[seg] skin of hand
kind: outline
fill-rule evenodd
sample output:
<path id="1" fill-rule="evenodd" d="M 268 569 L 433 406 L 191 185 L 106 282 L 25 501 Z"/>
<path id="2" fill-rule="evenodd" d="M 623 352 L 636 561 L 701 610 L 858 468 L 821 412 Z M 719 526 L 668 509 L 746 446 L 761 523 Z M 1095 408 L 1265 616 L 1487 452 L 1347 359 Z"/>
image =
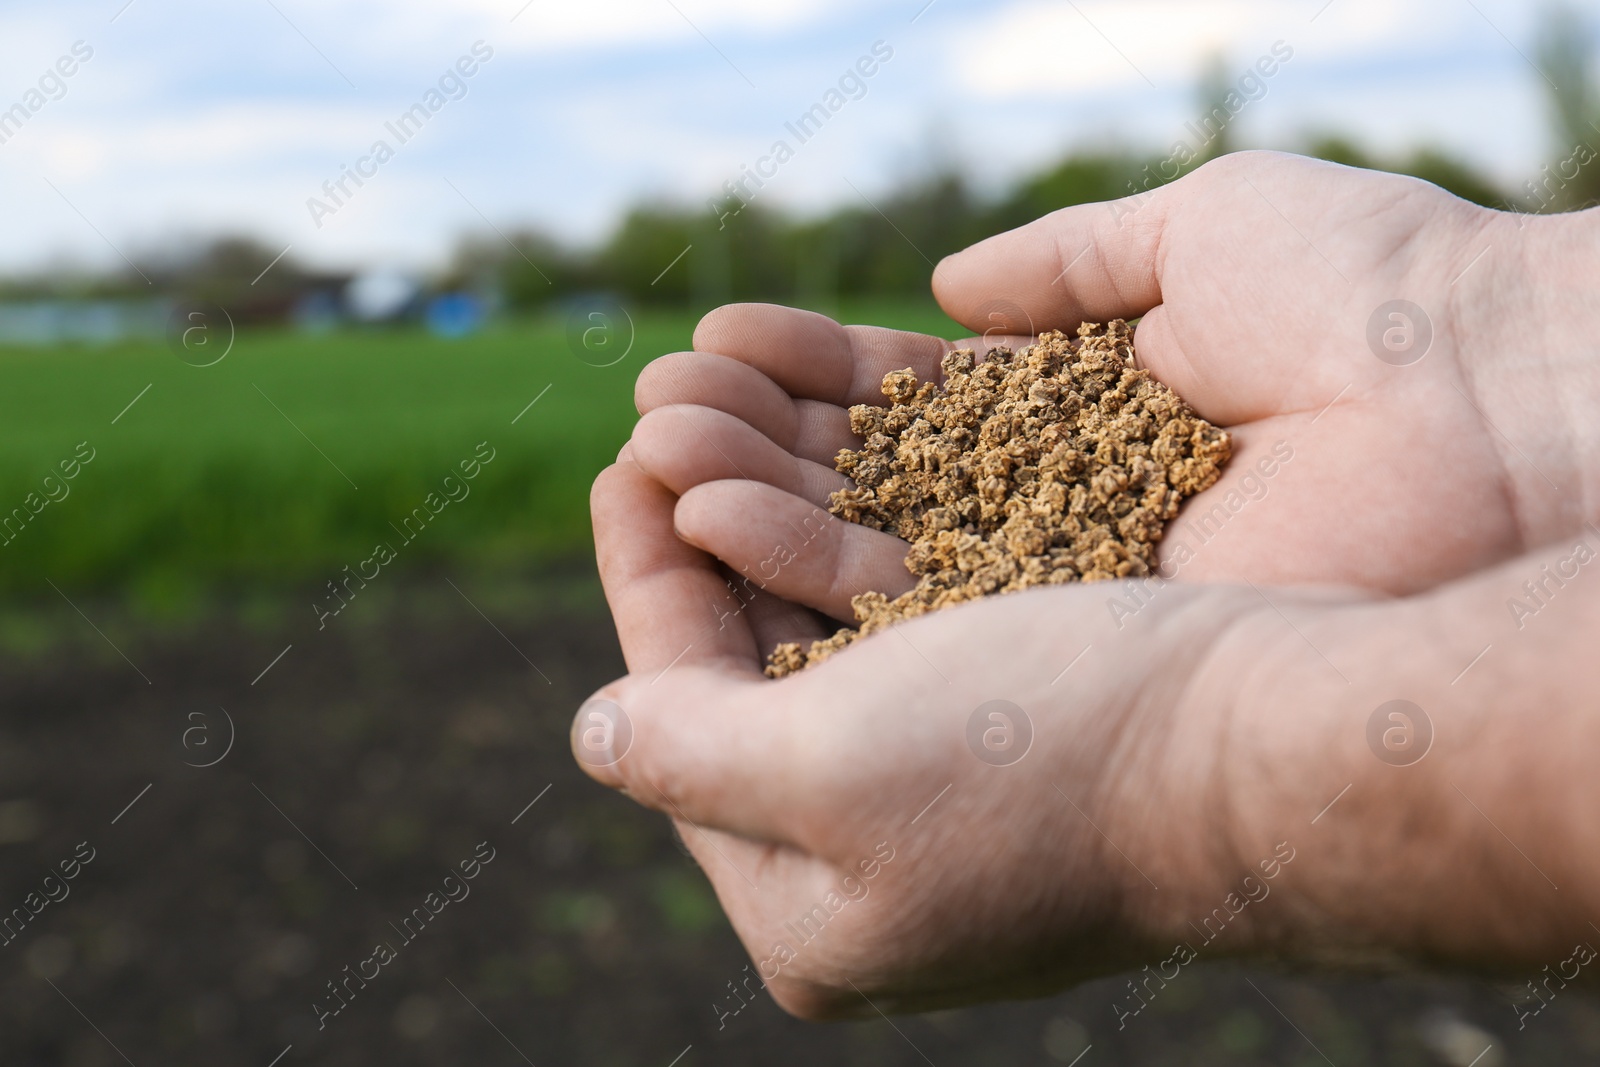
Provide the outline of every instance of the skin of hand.
<path id="1" fill-rule="evenodd" d="M 1165 968 L 1180 943 L 1204 958 L 1261 953 L 1315 960 L 1420 960 L 1496 969 L 1564 958 L 1598 901 L 1585 753 L 1593 751 L 1595 596 L 1575 590 L 1541 605 L 1533 623 L 1506 610 L 1544 565 L 1570 564 L 1572 545 L 1451 582 L 1454 577 L 1589 528 L 1597 434 L 1578 417 L 1595 395 L 1584 287 L 1595 275 L 1585 241 L 1594 218 L 1525 219 L 1479 211 L 1417 182 L 1255 154 L 1225 159 L 1132 204 L 1070 209 L 941 263 L 934 287 L 948 311 L 971 327 L 1021 333 L 1144 312 L 1137 338 L 1143 363 L 1236 437 L 1236 455 L 1212 502 L 1280 440 L 1293 443 L 1265 502 L 1253 496 L 1177 575 L 1216 584 L 1166 584 L 1129 620 L 1105 610 L 1136 592 L 1130 582 L 1035 590 L 918 618 L 781 683 L 760 678 L 761 652 L 824 629 L 800 604 L 846 618 L 851 592 L 907 585 L 898 541 L 834 522 L 767 580 L 763 566 L 825 499 L 835 450 L 852 446 L 844 406 L 875 401 L 882 373 L 908 366 L 930 375 L 947 343 L 764 306 L 722 309 L 701 324 L 694 352 L 658 360 L 640 381 L 641 428 L 593 493 L 597 553 L 631 674 L 598 694 L 574 721 L 573 750 L 594 777 L 675 818 L 777 1002 L 803 1017 L 919 1009 L 1041 991 L 1142 963 Z M 1433 345 L 1419 363 L 1391 367 L 1366 346 L 1369 310 L 1398 297 L 1432 309 Z M 998 698 L 1021 706 L 1032 725 L 1028 754 L 1008 767 L 985 763 L 968 737 L 980 705 Z M 1374 748 L 1372 720 L 1395 697 L 1415 701 L 1431 718 L 1432 751 L 1401 767 Z M 592 750 L 588 725 L 626 712 L 626 752 Z M 1229 585 L 1233 580 L 1359 586 L 1405 599 Z M 763 575 L 730 594 L 728 577 Z"/>
<path id="2" fill-rule="evenodd" d="M 1600 904 L 1595 778 L 1586 765 L 1600 738 L 1592 697 L 1600 677 L 1595 535 L 1408 598 L 1254 589 L 1246 585 L 1172 583 L 1122 628 L 1101 604 L 1128 591 L 1125 581 L 1034 589 L 917 618 L 781 682 L 761 677 L 759 653 L 786 624 L 786 606 L 765 592 L 730 616 L 718 564 L 673 531 L 674 495 L 629 460 L 605 470 L 592 494 L 599 564 L 630 671 L 578 712 L 573 749 L 591 776 L 672 817 L 709 878 L 767 989 L 784 1009 L 808 1019 L 914 1010 L 1045 992 L 1118 969 L 1171 977 L 1189 961 L 1247 955 L 1361 965 L 1420 962 L 1532 974 L 1596 938 L 1587 922 Z M 1020 758 L 985 759 L 973 723 L 1029 735 Z M 1506 610 L 1531 579 L 1547 591 L 1531 618 Z M 1023 709 L 1004 723 L 979 714 L 994 699 Z M 1418 706 L 1404 721 L 1389 717 L 1394 698 Z M 616 728 L 597 746 L 595 722 Z"/>
<path id="3" fill-rule="evenodd" d="M 1189 501 L 1162 544 L 1161 575 L 1185 580 L 1353 586 L 1389 593 L 1415 592 L 1565 536 L 1600 517 L 1600 425 L 1588 414 L 1600 400 L 1600 369 L 1591 357 L 1595 212 L 1552 218 L 1481 209 L 1420 181 L 1272 153 L 1241 153 L 1219 159 L 1164 187 L 1125 201 L 1068 208 L 949 257 L 934 271 L 934 292 L 949 315 L 988 338 L 956 343 L 976 348 L 1113 317 L 1135 318 L 1139 362 L 1234 437 L 1234 457 L 1218 484 Z M 836 451 L 860 444 L 849 430 L 847 406 L 882 402 L 882 374 L 909 367 L 928 380 L 951 343 L 922 335 L 835 323 L 812 313 L 767 305 L 733 305 L 708 314 L 695 333 L 695 351 L 658 358 L 642 372 L 635 395 L 643 417 L 622 454 L 679 495 L 678 533 L 773 593 L 850 622 L 850 597 L 868 588 L 895 596 L 912 585 L 898 538 L 826 518 L 827 496 L 848 483 L 832 466 Z M 809 517 L 827 529 L 781 568 L 772 561 L 776 546 L 791 545 Z M 1422 308 L 1397 320 L 1382 308 L 1397 299 Z M 796 637 L 825 629 L 796 622 Z"/>

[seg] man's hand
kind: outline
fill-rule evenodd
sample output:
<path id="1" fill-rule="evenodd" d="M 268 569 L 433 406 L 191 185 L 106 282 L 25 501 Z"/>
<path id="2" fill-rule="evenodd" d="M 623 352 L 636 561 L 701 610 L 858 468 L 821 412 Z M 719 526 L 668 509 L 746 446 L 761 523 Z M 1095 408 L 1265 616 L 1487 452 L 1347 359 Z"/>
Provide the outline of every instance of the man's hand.
<path id="1" fill-rule="evenodd" d="M 1600 909 L 1593 776 L 1600 600 L 1594 593 L 1600 467 L 1589 216 L 1525 220 L 1478 210 L 1416 181 L 1252 153 L 1219 161 L 1145 199 L 1069 209 L 946 260 L 934 277 L 941 303 L 968 327 L 1021 334 L 1142 313 L 1137 342 L 1144 365 L 1235 436 L 1236 456 L 1219 486 L 1192 500 L 1162 545 L 1168 573 L 1211 581 L 1139 588 L 1140 610 L 1114 619 L 1104 605 L 1135 593 L 1129 582 L 1035 589 L 913 619 L 779 683 L 760 677 L 763 650 L 825 632 L 807 606 L 844 619 L 853 591 L 904 589 L 903 543 L 843 522 L 805 523 L 843 481 L 830 467 L 836 449 L 853 445 L 844 408 L 877 400 L 882 373 L 908 367 L 930 378 L 947 343 L 764 306 L 724 308 L 701 323 L 694 352 L 658 360 L 640 381 L 641 426 L 592 497 L 599 565 L 631 672 L 579 712 L 572 745 L 591 775 L 676 819 L 775 998 L 803 1016 L 922 1008 L 1039 991 L 1134 964 L 1266 952 L 1295 959 L 1397 959 L 1530 968 L 1565 957 Z M 1432 347 L 1418 362 L 1367 342 L 1374 311 L 1409 299 L 1431 319 Z M 1363 586 L 1368 594 L 1292 592 L 1274 584 Z"/>
<path id="2" fill-rule="evenodd" d="M 1418 597 L 1391 601 L 1259 591 L 1248 586 L 1171 584 L 1123 628 L 1100 605 L 1126 583 L 1053 587 L 988 599 L 912 620 L 779 683 L 761 678 L 757 649 L 793 631 L 788 614 L 765 593 L 733 615 L 715 562 L 674 535 L 672 494 L 626 460 L 604 472 L 592 496 L 600 567 L 631 673 L 586 703 L 574 722 L 573 750 L 592 776 L 675 819 L 775 999 L 804 1017 L 919 1009 L 1049 991 L 1078 980 L 1148 964 L 1152 974 L 1202 959 L 1269 953 L 1281 958 L 1350 962 L 1418 960 L 1529 971 L 1568 955 L 1600 908 L 1594 778 L 1585 765 L 1600 739 L 1591 693 L 1600 685 L 1600 602 L 1592 573 L 1599 536 Z M 1555 591 L 1530 621 L 1505 611 L 1530 576 Z M 1409 719 L 1383 717 L 1393 699 L 1415 702 Z"/>
<path id="3" fill-rule="evenodd" d="M 1264 609 L 1248 589 L 1172 589 L 1144 623 L 1118 633 L 1098 606 L 1102 591 L 1087 587 L 1044 590 L 981 602 L 866 639 L 845 654 L 778 684 L 762 678 L 757 648 L 790 632 L 767 594 L 731 616 L 716 562 L 675 537 L 672 495 L 629 461 L 604 471 L 592 494 L 599 564 L 631 674 L 598 694 L 574 719 L 573 749 L 591 775 L 675 819 L 774 997 L 789 1011 L 809 1017 L 913 1009 L 1047 991 L 1171 949 L 1155 911 L 1226 893 L 1216 858 L 1229 851 L 1225 798 L 1214 790 L 1238 673 L 1216 657 L 1233 621 Z M 1021 710 L 977 711 L 990 700 L 1006 700 Z"/>
<path id="4" fill-rule="evenodd" d="M 1570 533 L 1600 516 L 1594 457 L 1600 445 L 1575 401 L 1600 397 L 1600 371 L 1586 355 L 1593 311 L 1583 311 L 1584 282 L 1572 277 L 1587 220 L 1530 219 L 1479 209 L 1421 181 L 1266 153 L 1244 153 L 1219 160 L 1164 188 L 1127 201 L 1069 208 L 948 258 L 934 272 L 934 291 L 951 316 L 989 337 L 955 344 L 981 348 L 1087 320 L 1142 316 L 1135 338 L 1141 363 L 1235 437 L 1235 457 L 1218 485 L 1189 501 L 1162 544 L 1162 573 L 1186 579 L 1350 585 L 1397 594 L 1422 589 Z M 911 586 L 899 539 L 836 521 L 777 573 L 769 561 L 847 480 L 831 467 L 837 449 L 858 445 L 848 428 L 847 405 L 883 402 L 878 383 L 886 371 L 910 367 L 923 379 L 934 377 L 946 340 L 869 327 L 843 327 L 812 313 L 764 305 L 736 305 L 708 314 L 695 334 L 696 351 L 663 357 L 643 372 L 636 395 L 643 418 L 623 454 L 679 495 L 678 533 L 777 594 L 849 621 L 851 595 L 870 588 L 893 596 Z M 1393 300 L 1409 300 L 1425 314 L 1393 318 L 1378 310 Z"/>

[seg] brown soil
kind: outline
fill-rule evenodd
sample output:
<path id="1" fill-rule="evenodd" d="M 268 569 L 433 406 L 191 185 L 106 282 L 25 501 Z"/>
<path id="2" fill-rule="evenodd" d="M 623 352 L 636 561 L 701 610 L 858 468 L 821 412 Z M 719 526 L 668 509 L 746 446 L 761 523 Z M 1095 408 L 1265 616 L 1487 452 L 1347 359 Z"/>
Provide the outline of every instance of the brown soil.
<path id="1" fill-rule="evenodd" d="M 1047 584 L 1143 576 L 1155 569 L 1159 539 L 1184 500 L 1215 483 L 1232 450 L 1228 433 L 1202 419 L 1172 390 L 1135 366 L 1131 330 L 1121 319 L 1105 324 L 1082 324 L 1073 338 L 1054 330 L 1018 352 L 996 347 L 978 364 L 972 350 L 951 351 L 942 362 L 943 384 L 919 383 L 911 370 L 890 372 L 882 382 L 890 406 L 858 405 L 850 410 L 852 429 L 866 440 L 860 451 L 841 450 L 835 465 L 856 484 L 831 496 L 830 511 L 838 517 L 899 536 L 912 544 L 905 563 L 918 580 L 915 588 L 894 599 L 870 591 L 852 598 L 859 629 L 846 628 L 804 650 L 797 642 L 779 645 L 770 658 L 766 674 L 779 678 L 828 657 L 860 637 L 908 618 L 976 598 Z"/>

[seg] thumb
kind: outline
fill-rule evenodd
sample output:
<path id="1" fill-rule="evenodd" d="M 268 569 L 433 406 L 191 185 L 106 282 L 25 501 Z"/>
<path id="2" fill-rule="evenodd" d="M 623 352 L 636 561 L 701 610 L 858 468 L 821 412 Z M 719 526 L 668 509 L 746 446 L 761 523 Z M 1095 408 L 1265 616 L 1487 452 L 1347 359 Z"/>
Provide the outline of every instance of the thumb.
<path id="1" fill-rule="evenodd" d="M 1170 204 L 1182 191 L 1182 180 L 1156 190 L 1113 201 L 1067 207 L 1022 226 L 980 242 L 939 262 L 932 277 L 933 296 L 949 316 L 972 330 L 1035 334 L 1053 329 L 1071 330 L 1082 322 L 1139 317 L 1161 302 L 1159 277 L 1161 241 Z"/>
<path id="2" fill-rule="evenodd" d="M 801 724 L 816 717 L 799 715 L 784 697 L 795 691 L 795 683 L 758 680 L 725 665 L 683 664 L 659 673 L 630 675 L 601 689 L 579 709 L 571 728 L 572 751 L 586 772 L 600 783 L 623 790 L 635 801 L 695 827 L 726 831 L 756 840 L 800 845 L 795 830 L 815 775 L 808 770 Z"/>

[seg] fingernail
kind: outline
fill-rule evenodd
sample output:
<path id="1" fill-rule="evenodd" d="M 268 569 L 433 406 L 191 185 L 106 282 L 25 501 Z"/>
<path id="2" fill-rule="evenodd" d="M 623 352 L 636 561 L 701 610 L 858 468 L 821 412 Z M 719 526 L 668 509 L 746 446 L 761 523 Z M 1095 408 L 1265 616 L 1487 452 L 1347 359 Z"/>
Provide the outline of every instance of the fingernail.
<path id="1" fill-rule="evenodd" d="M 584 704 L 574 718 L 571 734 L 571 744 L 574 755 L 582 763 L 593 769 L 612 768 L 625 756 L 631 747 L 633 732 L 631 721 L 621 706 L 609 700 L 593 699 Z M 616 779 L 615 774 L 606 774 L 607 779 Z"/>

